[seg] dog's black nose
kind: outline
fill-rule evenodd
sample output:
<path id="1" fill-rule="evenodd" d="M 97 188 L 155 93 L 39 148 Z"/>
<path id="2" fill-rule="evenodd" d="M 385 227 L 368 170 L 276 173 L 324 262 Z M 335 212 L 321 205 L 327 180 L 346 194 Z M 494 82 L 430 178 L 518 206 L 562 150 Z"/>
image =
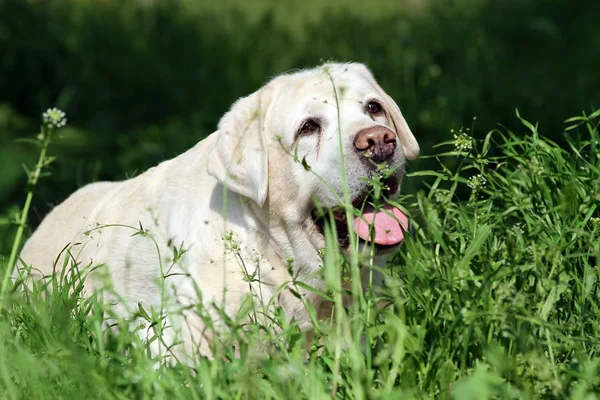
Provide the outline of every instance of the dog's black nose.
<path id="1" fill-rule="evenodd" d="M 385 126 L 374 126 L 374 127 L 363 129 L 356 134 L 354 141 L 354 147 L 360 152 L 364 154 L 364 156 L 376 163 L 381 163 L 389 159 L 393 155 L 396 148 L 396 137 L 395 133 Z"/>

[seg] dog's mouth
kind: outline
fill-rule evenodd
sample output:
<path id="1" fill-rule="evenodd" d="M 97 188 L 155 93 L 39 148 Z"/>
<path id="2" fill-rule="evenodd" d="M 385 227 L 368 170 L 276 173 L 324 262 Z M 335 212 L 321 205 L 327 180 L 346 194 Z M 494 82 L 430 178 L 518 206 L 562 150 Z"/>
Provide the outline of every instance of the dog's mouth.
<path id="1" fill-rule="evenodd" d="M 351 215 L 352 221 L 348 222 L 347 211 L 342 205 L 328 209 L 315 208 L 311 214 L 317 229 L 321 235 L 325 235 L 325 222 L 333 220 L 337 234 L 339 245 L 346 250 L 350 245 L 350 229 L 358 235 L 359 241 L 374 246 L 378 253 L 382 253 L 392 250 L 404 241 L 404 234 L 408 227 L 408 217 L 399 209 L 388 202 L 384 199 L 398 190 L 398 180 L 391 178 L 384 181 L 382 193 L 378 200 L 373 196 L 372 191 L 365 192 L 355 198 L 352 202 L 353 211 Z"/>

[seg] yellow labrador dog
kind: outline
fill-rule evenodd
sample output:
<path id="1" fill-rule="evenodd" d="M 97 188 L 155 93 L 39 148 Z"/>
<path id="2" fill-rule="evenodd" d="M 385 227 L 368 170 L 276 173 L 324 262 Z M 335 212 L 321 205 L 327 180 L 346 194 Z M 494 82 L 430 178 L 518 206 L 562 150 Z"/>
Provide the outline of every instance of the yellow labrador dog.
<path id="1" fill-rule="evenodd" d="M 140 301 L 146 307 L 171 307 L 198 303 L 200 292 L 202 305 L 218 305 L 233 317 L 251 291 L 277 303 L 308 332 L 311 324 L 305 305 L 285 287 L 294 278 L 316 288 L 324 288 L 314 272 L 322 265 L 321 252 L 325 246 L 322 221 L 315 218 L 317 206 L 326 209 L 338 206 L 346 188 L 355 206 L 363 203 L 369 190 L 367 179 L 384 162 L 395 170 L 386 180 L 388 198 L 398 194 L 406 160 L 418 157 L 419 146 L 395 102 L 384 92 L 364 64 L 333 64 L 278 76 L 256 92 L 237 101 L 219 123 L 217 131 L 183 154 L 126 181 L 93 183 L 80 189 L 52 211 L 25 245 L 21 254 L 23 262 L 46 275 L 69 256 L 68 265 L 98 266 L 85 283 L 87 293 L 109 284 L 114 301 L 123 311 L 135 309 Z M 352 227 L 362 241 L 375 243 L 378 252 L 385 252 L 402 242 L 408 222 L 402 211 L 388 204 L 378 211 L 366 204 L 363 209 L 363 217 L 337 224 L 339 241 L 343 248 L 348 246 L 348 226 Z M 184 323 L 178 324 L 186 348 L 208 353 L 210 340 L 199 318 L 189 312 Z M 321 299 L 307 290 L 303 295 L 318 311 Z M 134 235 L 136 229 L 143 229 L 143 234 Z M 56 258 L 69 243 L 69 249 Z"/>

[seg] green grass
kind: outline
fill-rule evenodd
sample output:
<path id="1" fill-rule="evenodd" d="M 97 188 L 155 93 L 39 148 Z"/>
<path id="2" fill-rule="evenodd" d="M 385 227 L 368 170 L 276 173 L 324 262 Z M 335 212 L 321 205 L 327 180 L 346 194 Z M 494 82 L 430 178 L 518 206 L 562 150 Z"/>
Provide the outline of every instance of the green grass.
<path id="1" fill-rule="evenodd" d="M 399 201 L 411 213 L 412 229 L 403 246 L 389 259 L 385 291 L 380 299 L 354 292 L 359 301 L 349 310 L 336 303 L 336 326 L 325 320 L 318 324 L 319 342 L 305 352 L 305 340 L 294 323 L 278 311 L 269 325 L 253 324 L 244 326 L 239 320 L 230 320 L 227 333 L 214 347 L 214 359 L 200 359 L 192 368 L 149 357 L 147 348 L 124 320 L 116 321 L 123 329 L 108 334 L 100 326 L 111 309 L 95 300 L 81 298 L 81 280 L 75 275 L 49 281 L 54 291 L 45 294 L 39 284 L 32 289 L 12 288 L 0 298 L 0 398 L 279 398 L 450 398 L 461 399 L 512 398 L 596 399 L 600 390 L 600 305 L 599 300 L 600 206 L 600 112 L 567 120 L 566 134 L 570 148 L 564 149 L 544 137 L 525 119 L 516 124 L 515 134 L 506 128 L 491 131 L 482 141 L 473 140 L 466 129 L 456 132 L 457 140 L 437 146 L 439 166 L 436 170 L 409 172 L 407 180 L 425 176 L 428 183 L 416 194 L 406 195 Z M 349 268 L 337 253 L 326 252 L 323 272 L 333 298 L 339 299 L 339 269 Z M 162 321 L 159 315 L 140 311 L 159 334 Z M 377 308 L 375 300 L 385 300 L 387 307 Z M 459 165 L 451 171 L 445 165 Z M 237 357 L 233 344 L 240 349 Z"/>

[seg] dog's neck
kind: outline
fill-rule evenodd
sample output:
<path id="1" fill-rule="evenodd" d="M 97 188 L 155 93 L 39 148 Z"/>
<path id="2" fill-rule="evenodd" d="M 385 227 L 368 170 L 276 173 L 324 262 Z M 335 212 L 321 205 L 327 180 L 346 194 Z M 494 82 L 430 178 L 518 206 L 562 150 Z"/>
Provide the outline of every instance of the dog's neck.
<path id="1" fill-rule="evenodd" d="M 259 207 L 254 202 L 247 203 L 249 210 L 255 217 L 255 221 L 259 221 L 257 236 L 263 236 L 262 246 L 263 254 L 270 264 L 265 266 L 270 271 L 263 271 L 262 276 L 267 284 L 281 285 L 283 283 L 288 283 L 288 287 L 301 294 L 303 298 L 300 302 L 296 297 L 285 300 L 280 297 L 280 301 L 289 314 L 290 310 L 295 315 L 306 311 L 302 301 L 310 302 L 317 307 L 321 299 L 311 291 L 302 288 L 295 283 L 299 282 L 319 290 L 323 289 L 323 279 L 319 276 L 323 263 L 319 250 L 311 240 L 309 232 L 303 227 L 304 221 L 284 215 L 269 213 L 270 207 Z M 269 232 L 268 238 L 264 237 L 260 232 Z M 298 226 L 303 226 L 299 231 Z M 295 235 L 289 235 L 292 231 Z"/>

